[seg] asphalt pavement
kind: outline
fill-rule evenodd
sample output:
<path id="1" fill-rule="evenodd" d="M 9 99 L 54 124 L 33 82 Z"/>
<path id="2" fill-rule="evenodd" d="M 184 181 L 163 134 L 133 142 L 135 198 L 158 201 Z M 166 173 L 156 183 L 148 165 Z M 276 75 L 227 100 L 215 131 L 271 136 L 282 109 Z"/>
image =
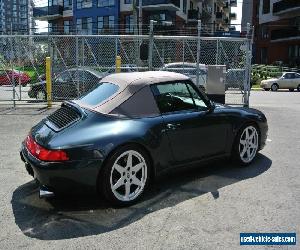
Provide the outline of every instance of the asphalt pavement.
<path id="1" fill-rule="evenodd" d="M 21 142 L 34 124 L 51 112 L 41 107 L 29 108 L 20 107 L 14 110 L 7 106 L 0 106 L 0 157 L 0 249 L 100 249 L 264 249 L 264 246 L 254 247 L 240 247 L 238 235 L 242 232 L 296 232 L 298 239 L 297 245 L 289 249 L 299 249 L 300 217 L 300 93 L 256 91 L 251 93 L 250 101 L 251 107 L 258 108 L 266 114 L 269 124 L 269 133 L 267 146 L 262 150 L 253 164 L 246 168 L 237 168 L 226 162 L 217 162 L 206 166 L 173 173 L 161 179 L 149 191 L 143 200 L 132 207 L 117 209 L 111 207 L 106 202 L 89 197 L 75 197 L 68 199 L 47 201 L 38 199 L 37 187 L 26 171 L 18 153 Z M 287 249 L 287 247 L 274 247 L 265 247 L 265 249 Z"/>

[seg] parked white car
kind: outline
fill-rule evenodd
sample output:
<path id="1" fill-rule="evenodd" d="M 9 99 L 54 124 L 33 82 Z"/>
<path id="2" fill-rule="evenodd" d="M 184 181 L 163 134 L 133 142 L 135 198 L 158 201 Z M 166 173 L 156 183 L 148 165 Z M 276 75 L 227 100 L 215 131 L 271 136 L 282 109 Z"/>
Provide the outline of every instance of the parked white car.
<path id="1" fill-rule="evenodd" d="M 300 75 L 299 73 L 291 72 L 284 72 L 281 77 L 277 78 L 268 79 L 266 80 L 262 80 L 260 86 L 267 91 L 271 89 L 272 91 L 276 91 L 279 89 L 289 89 L 290 91 L 294 91 L 294 89 L 297 89 L 297 91 L 300 91 Z"/>
<path id="2" fill-rule="evenodd" d="M 191 79 L 197 86 L 197 65 L 196 63 L 182 62 L 177 62 L 173 63 L 166 64 L 159 70 L 163 71 L 167 71 L 179 73 L 183 74 L 191 78 Z M 206 65 L 202 64 L 199 64 L 199 85 L 198 87 L 204 91 L 205 91 L 207 79 L 207 69 Z"/>

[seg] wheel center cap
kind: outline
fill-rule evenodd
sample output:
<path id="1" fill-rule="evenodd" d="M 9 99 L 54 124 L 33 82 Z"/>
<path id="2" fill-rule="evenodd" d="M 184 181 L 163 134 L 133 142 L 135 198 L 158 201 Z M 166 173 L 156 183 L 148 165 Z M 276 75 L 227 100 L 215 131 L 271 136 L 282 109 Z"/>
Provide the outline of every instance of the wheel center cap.
<path id="1" fill-rule="evenodd" d="M 130 178 L 130 173 L 127 173 L 127 178 Z"/>

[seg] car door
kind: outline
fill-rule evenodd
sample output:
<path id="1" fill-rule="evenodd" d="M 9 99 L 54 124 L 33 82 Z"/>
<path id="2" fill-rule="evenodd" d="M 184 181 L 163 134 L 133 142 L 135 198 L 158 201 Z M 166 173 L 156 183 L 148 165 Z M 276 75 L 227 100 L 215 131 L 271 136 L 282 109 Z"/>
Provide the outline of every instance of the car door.
<path id="1" fill-rule="evenodd" d="M 298 88 L 299 85 L 300 87 L 300 74 L 298 73 L 296 73 L 295 76 L 295 81 L 294 88 Z"/>
<path id="2" fill-rule="evenodd" d="M 280 88 L 285 88 L 283 89 L 290 88 L 291 88 L 292 82 L 292 77 L 290 73 L 286 73 L 279 79 L 278 83 Z"/>
<path id="3" fill-rule="evenodd" d="M 297 84 L 298 79 L 297 78 L 297 74 L 295 73 L 290 73 L 290 83 L 289 88 L 294 89 L 295 87 L 296 89 L 298 85 Z"/>
<path id="4" fill-rule="evenodd" d="M 52 87 L 53 98 L 56 99 L 68 99 L 74 97 L 73 91 L 74 93 L 74 87 L 73 72 L 68 70 L 66 70 L 57 76 L 54 81 Z"/>
<path id="5" fill-rule="evenodd" d="M 175 162 L 180 164 L 203 159 L 218 155 L 225 154 L 227 135 L 229 128 L 229 122 L 225 116 L 221 116 L 214 112 L 209 110 L 209 103 L 190 82 L 186 82 L 174 82 L 162 84 L 156 84 L 151 87 L 164 121 L 167 135 L 169 139 Z"/>

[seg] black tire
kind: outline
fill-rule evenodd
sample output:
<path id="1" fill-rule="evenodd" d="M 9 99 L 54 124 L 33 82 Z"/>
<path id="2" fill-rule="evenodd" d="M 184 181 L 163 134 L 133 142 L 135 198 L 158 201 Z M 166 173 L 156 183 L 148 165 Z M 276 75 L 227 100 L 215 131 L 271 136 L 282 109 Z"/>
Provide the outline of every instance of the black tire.
<path id="1" fill-rule="evenodd" d="M 251 164 L 256 157 L 257 153 L 258 153 L 260 144 L 259 145 L 260 139 L 260 133 L 258 128 L 255 124 L 249 123 L 247 124 L 246 124 L 241 128 L 237 134 L 233 144 L 231 158 L 236 165 L 240 167 L 249 166 L 247 165 Z M 240 154 L 240 141 L 246 128 L 248 128 L 251 127 L 255 129 L 257 134 L 257 139 L 256 137 L 257 143 L 257 147 L 254 154 L 251 158 L 252 158 L 249 162 L 245 162 L 242 158 Z"/>
<path id="2" fill-rule="evenodd" d="M 297 87 L 297 91 L 300 92 L 300 83 Z"/>
<path id="3" fill-rule="evenodd" d="M 271 89 L 269 88 L 264 88 L 265 91 L 269 91 Z"/>
<path id="4" fill-rule="evenodd" d="M 142 197 L 150 182 L 151 176 L 151 162 L 150 158 L 146 152 L 138 146 L 129 144 L 121 147 L 116 150 L 110 155 L 102 169 L 100 173 L 99 180 L 99 185 L 98 183 L 99 190 L 106 199 L 112 204 L 118 206 L 129 206 L 135 203 Z M 132 151 L 136 152 L 141 155 L 144 160 L 146 164 L 146 169 L 142 170 L 146 175 L 146 177 L 143 188 L 141 188 L 137 196 L 130 200 L 121 200 L 113 193 L 111 181 L 115 181 L 112 179 L 115 178 L 114 174 L 119 174 L 114 185 L 121 180 L 122 174 L 118 173 L 119 172 L 114 169 L 114 165 L 117 160 L 119 166 L 123 161 L 125 165 L 126 164 L 123 160 L 122 154 L 126 154 L 127 151 Z M 127 181 L 124 180 L 124 184 L 115 190 L 116 192 L 120 187 L 120 192 L 122 191 L 124 185 L 124 194 L 126 188 L 126 182 L 131 183 L 133 184 L 128 184 L 140 188 L 131 182 L 134 181 L 127 175 L 129 174 L 125 169 L 125 173 L 123 173 L 123 177 Z M 139 173 L 140 170 L 135 173 L 135 177 Z M 138 160 L 137 156 L 135 160 Z M 134 160 L 135 155 L 132 159 Z M 131 188 L 128 189 L 131 191 Z M 125 193 L 123 197 L 125 197 Z M 123 168 L 126 169 L 127 167 Z"/>
<path id="5" fill-rule="evenodd" d="M 289 91 L 292 92 L 295 90 L 292 88 L 290 88 Z"/>
<path id="6" fill-rule="evenodd" d="M 279 87 L 277 83 L 273 83 L 271 87 L 271 91 L 277 91 Z"/>

